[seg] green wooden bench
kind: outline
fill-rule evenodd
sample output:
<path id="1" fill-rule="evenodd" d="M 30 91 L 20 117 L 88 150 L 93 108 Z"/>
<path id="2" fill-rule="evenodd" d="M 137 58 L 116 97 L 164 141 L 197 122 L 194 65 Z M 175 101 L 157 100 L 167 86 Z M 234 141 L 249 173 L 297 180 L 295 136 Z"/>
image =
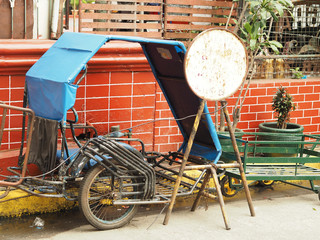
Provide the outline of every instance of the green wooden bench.
<path id="1" fill-rule="evenodd" d="M 289 139 L 295 139 L 294 141 L 290 140 L 286 141 L 279 141 L 263 140 L 272 135 L 278 136 L 279 139 L 283 138 L 282 134 L 276 133 L 268 133 L 260 132 L 258 133 L 246 133 L 242 138 L 237 140 L 242 161 L 247 180 L 257 181 L 261 184 L 265 185 L 269 185 L 276 181 L 281 181 L 299 187 L 310 190 L 318 194 L 320 200 L 320 195 L 319 191 L 320 187 L 314 184 L 314 180 L 320 180 L 320 169 L 314 166 L 307 166 L 311 163 L 315 164 L 320 162 L 320 151 L 317 149 L 320 144 L 320 135 L 290 134 Z M 240 175 L 238 169 L 231 168 L 226 171 L 225 176 L 221 181 L 222 191 L 225 196 L 233 196 L 242 187 L 239 183 L 240 179 Z M 227 162 L 235 161 L 236 159 L 232 145 L 222 146 L 222 155 L 221 160 Z M 305 180 L 309 181 L 310 187 L 305 186 L 288 180 Z M 228 138 L 227 136 L 218 135 L 222 138 Z"/>

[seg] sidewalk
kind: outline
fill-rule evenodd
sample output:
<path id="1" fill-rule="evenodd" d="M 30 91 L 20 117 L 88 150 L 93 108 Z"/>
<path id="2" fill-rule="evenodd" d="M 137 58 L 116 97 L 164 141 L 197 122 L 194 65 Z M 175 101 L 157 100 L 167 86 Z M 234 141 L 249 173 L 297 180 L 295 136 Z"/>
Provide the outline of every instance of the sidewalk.
<path id="1" fill-rule="evenodd" d="M 70 239 L 85 240 L 115 239 L 120 240 L 199 240 L 206 239 L 229 240 L 300 240 L 319 239 L 320 233 L 320 203 L 318 195 L 309 191 L 283 184 L 274 184 L 276 186 L 267 188 L 254 187 L 250 188 L 257 217 L 250 217 L 249 210 L 243 190 L 232 198 L 225 198 L 227 216 L 232 230 L 225 230 L 219 204 L 215 201 L 208 202 L 208 210 L 204 211 L 207 204 L 206 200 L 201 200 L 199 207 L 194 213 L 190 211 L 194 195 L 178 199 L 168 225 L 164 226 L 162 223 L 164 219 L 164 212 L 159 215 L 164 205 L 143 206 L 130 223 L 122 228 L 108 231 L 99 231 L 89 225 L 77 208 L 71 211 L 62 212 L 32 216 L 21 218 L 13 218 L 0 221 L 0 239 L 12 240 L 19 239 L 37 239 L 60 240 Z M 40 229 L 30 227 L 37 216 L 45 221 L 44 228 Z"/>
<path id="2" fill-rule="evenodd" d="M 218 203 L 211 203 L 207 212 L 203 207 L 194 212 L 190 212 L 189 208 L 173 212 L 168 225 L 162 225 L 164 214 L 158 217 L 152 225 L 158 214 L 140 213 L 130 224 L 120 229 L 105 231 L 96 231 L 89 225 L 84 225 L 66 232 L 60 233 L 46 239 L 53 240 L 61 240 L 73 238 L 78 240 L 95 239 L 101 239 L 160 240 L 191 240 L 195 239 L 200 240 L 204 239 L 231 240 L 277 240 L 288 239 L 292 240 L 311 239 L 319 239 L 320 235 L 320 203 L 316 194 L 307 192 L 307 194 L 290 197 L 276 198 L 266 198 L 262 200 L 254 200 L 254 204 L 256 212 L 256 217 L 250 217 L 247 201 L 243 200 L 230 202 L 226 203 L 226 208 L 232 230 L 225 230 Z"/>

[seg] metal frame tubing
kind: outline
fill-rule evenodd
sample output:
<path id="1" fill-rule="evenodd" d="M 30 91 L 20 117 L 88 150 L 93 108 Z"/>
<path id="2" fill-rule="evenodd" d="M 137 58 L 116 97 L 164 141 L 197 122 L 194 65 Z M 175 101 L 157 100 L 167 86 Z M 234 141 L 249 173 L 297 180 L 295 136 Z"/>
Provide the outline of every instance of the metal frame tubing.
<path id="1" fill-rule="evenodd" d="M 14 182 L 0 181 L 0 186 L 17 186 L 22 183 L 26 174 L 27 167 L 28 161 L 29 152 L 32 138 L 32 134 L 29 134 L 27 140 L 26 151 L 23 166 L 21 174 L 18 181 Z M 18 107 L 12 106 L 10 106 L 6 104 L 0 104 L 0 108 L 7 109 L 15 110 L 24 112 L 30 115 L 28 120 L 30 121 L 29 129 L 29 133 L 32 133 L 33 131 L 35 114 L 34 113 L 31 109 Z M 3 113 L 2 120 L 2 124 L 0 131 L 0 135 L 2 136 L 4 129 L 4 124 L 3 124 L 5 120 L 3 119 L 6 117 Z"/>

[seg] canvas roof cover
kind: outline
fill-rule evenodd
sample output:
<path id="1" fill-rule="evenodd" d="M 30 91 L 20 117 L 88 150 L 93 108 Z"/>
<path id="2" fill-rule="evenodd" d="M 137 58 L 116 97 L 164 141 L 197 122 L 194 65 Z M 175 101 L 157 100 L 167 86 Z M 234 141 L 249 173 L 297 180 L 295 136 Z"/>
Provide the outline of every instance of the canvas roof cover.
<path id="1" fill-rule="evenodd" d="M 184 59 L 186 51 L 184 46 L 181 42 L 166 40 L 142 38 L 138 37 L 87 34 L 81 33 L 64 33 L 58 40 L 38 61 L 27 73 L 26 78 L 28 93 L 29 107 L 35 111 L 36 115 L 41 117 L 60 121 L 65 115 L 67 111 L 74 105 L 77 87 L 73 83 L 76 77 L 84 67 L 85 65 L 104 43 L 111 40 L 120 40 L 139 43 L 143 50 L 158 83 L 162 90 L 172 112 L 173 116 L 177 119 L 177 123 L 184 139 L 181 149 L 185 149 L 193 126 L 195 115 L 200 104 L 200 99 L 193 93 L 188 84 L 184 74 Z M 220 157 L 221 153 L 221 146 L 210 115 L 206 105 L 204 111 L 205 115 L 201 118 L 193 146 L 192 147 L 191 154 L 204 157 L 216 163 Z"/>
<path id="2" fill-rule="evenodd" d="M 100 48 L 106 42 L 106 36 L 99 35 L 64 33 L 54 45 L 30 68 L 26 75 L 26 82 L 27 86 L 29 107 L 35 112 L 36 116 L 59 121 L 65 116 L 67 110 L 73 107 L 76 96 L 77 86 L 73 85 L 75 78 L 85 66 L 90 59 Z"/>

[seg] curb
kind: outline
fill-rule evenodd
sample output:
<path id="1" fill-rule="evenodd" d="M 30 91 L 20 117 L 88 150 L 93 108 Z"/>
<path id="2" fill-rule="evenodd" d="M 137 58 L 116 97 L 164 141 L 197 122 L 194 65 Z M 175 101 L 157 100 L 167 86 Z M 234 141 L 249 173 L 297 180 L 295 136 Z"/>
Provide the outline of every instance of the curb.
<path id="1" fill-rule="evenodd" d="M 40 197 L 29 194 L 21 190 L 13 190 L 4 198 L 0 199 L 0 218 L 19 217 L 23 215 L 27 215 L 43 213 L 55 212 L 64 210 L 68 210 L 73 208 L 77 205 L 77 201 L 69 201 L 63 198 L 56 198 Z M 0 191 L 0 195 L 5 192 L 4 191 Z"/>
<path id="2" fill-rule="evenodd" d="M 63 198 L 56 198 L 40 197 L 29 194 L 21 190 L 13 190 L 4 198 L 0 199 L 0 218 L 7 218 L 20 217 L 23 215 L 28 215 L 46 213 L 56 212 L 65 210 L 69 210 L 79 205 L 78 204 L 77 201 L 70 201 Z M 190 202 L 189 199 L 197 193 L 195 190 L 194 194 L 177 198 L 175 205 L 176 208 L 182 207 L 189 206 Z M 196 178 L 200 175 L 200 171 L 196 170 L 190 170 L 184 172 L 191 177 Z M 214 188 L 214 184 L 212 179 L 210 179 L 208 187 L 210 188 Z M 316 164 L 311 165 L 315 167 L 320 167 L 318 163 Z M 0 188 L 0 195 L 4 193 L 3 189 Z M 191 180 L 185 179 L 182 179 L 187 182 Z M 294 182 L 299 182 L 297 181 L 291 181 Z"/>
<path id="3" fill-rule="evenodd" d="M 38 214 L 56 212 L 65 210 L 69 210 L 79 205 L 77 201 L 70 201 L 63 198 L 58 198 L 40 197 L 29 194 L 21 190 L 17 189 L 18 190 L 13 190 L 4 198 L 0 199 L 0 218 L 9 218 L 20 217 L 26 215 Z M 187 205 L 190 196 L 180 197 L 178 201 L 176 201 L 175 207 L 182 207 Z M 197 170 L 191 170 L 184 172 L 192 177 L 197 178 L 201 172 Z M 214 186 L 211 178 L 209 185 L 210 188 Z M 3 189 L 0 188 L 0 195 L 4 193 Z M 191 181 L 187 179 L 183 179 L 186 181 Z"/>

